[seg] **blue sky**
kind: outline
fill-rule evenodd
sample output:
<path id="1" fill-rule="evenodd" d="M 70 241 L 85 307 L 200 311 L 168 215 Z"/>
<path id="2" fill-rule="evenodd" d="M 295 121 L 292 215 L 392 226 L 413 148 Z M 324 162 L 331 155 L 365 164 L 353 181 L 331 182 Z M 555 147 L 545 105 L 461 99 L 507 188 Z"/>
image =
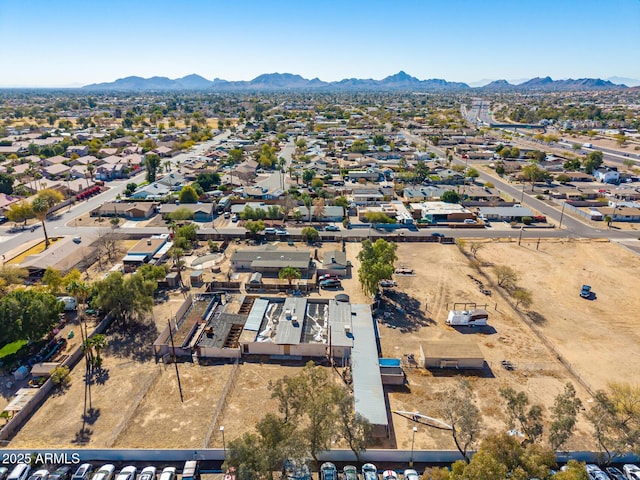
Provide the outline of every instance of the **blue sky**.
<path id="1" fill-rule="evenodd" d="M 601 77 L 619 76 L 640 79 L 640 0 L 392 0 L 386 1 L 230 0 L 152 1 L 0 0 L 0 25 L 1 51 L 0 86 L 75 86 L 112 80 L 131 75 L 181 77 L 195 72 L 209 79 L 249 80 L 263 73 L 286 72 L 329 81 L 351 77 L 379 79 L 402 70 L 421 79 L 434 78 L 470 82 L 482 79 L 519 79 L 549 75 L 554 78 Z"/>

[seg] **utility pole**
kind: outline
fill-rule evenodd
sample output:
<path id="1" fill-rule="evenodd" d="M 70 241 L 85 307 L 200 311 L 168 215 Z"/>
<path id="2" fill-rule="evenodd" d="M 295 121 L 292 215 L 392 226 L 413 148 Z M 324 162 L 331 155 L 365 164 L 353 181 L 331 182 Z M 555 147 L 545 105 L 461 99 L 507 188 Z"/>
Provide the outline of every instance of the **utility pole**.
<path id="1" fill-rule="evenodd" d="M 557 228 L 561 229 L 565 206 L 566 206 L 566 202 L 567 201 L 563 202 L 562 211 L 561 209 L 561 214 L 559 222 L 559 227 Z"/>
<path id="2" fill-rule="evenodd" d="M 171 326 L 170 320 L 169 318 L 168 323 L 170 336 L 173 355 L 173 362 L 175 366 L 176 373 L 179 390 L 181 402 L 183 403 L 184 401 L 179 372 L 176 359 L 174 341 Z"/>
<path id="3" fill-rule="evenodd" d="M 523 227 L 521 227 L 518 240 L 518 246 L 522 245 L 521 244 L 521 241 L 524 229 L 524 225 Z"/>

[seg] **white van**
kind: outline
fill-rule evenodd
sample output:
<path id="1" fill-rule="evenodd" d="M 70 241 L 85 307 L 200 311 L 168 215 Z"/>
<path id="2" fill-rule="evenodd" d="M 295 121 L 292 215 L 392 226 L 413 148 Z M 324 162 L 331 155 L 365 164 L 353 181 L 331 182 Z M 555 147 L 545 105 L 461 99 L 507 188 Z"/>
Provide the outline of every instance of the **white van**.
<path id="1" fill-rule="evenodd" d="M 57 297 L 57 301 L 64 302 L 64 310 L 67 311 L 72 311 L 77 309 L 77 302 L 75 297 L 69 296 L 64 296 L 60 297 Z"/>
<path id="2" fill-rule="evenodd" d="M 25 480 L 28 478 L 31 468 L 28 464 L 24 463 L 19 463 L 11 472 L 7 478 L 7 480 Z"/>

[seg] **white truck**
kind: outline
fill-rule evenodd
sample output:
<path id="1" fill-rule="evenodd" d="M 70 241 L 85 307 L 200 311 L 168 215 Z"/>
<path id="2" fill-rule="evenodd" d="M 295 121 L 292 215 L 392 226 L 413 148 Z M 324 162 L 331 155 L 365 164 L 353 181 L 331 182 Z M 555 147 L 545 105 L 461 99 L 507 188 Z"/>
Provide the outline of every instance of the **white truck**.
<path id="1" fill-rule="evenodd" d="M 585 143 L 581 146 L 584 148 L 593 148 L 592 144 L 590 143 Z"/>

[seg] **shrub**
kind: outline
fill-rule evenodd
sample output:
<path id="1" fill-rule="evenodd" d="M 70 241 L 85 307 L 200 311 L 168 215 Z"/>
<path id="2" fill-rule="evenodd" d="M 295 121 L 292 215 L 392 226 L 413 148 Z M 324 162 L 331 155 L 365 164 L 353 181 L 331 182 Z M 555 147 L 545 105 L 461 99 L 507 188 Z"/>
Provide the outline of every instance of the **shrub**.
<path id="1" fill-rule="evenodd" d="M 530 225 L 532 223 L 533 219 L 532 217 L 526 216 L 524 217 L 522 217 L 522 223 L 526 225 Z"/>

